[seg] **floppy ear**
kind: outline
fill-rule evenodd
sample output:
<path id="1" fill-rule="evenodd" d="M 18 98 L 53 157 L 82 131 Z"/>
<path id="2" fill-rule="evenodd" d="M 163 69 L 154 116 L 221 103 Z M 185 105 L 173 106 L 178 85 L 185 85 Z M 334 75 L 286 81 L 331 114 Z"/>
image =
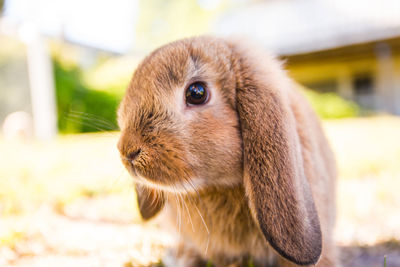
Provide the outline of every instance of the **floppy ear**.
<path id="1" fill-rule="evenodd" d="M 283 257 L 299 265 L 315 264 L 320 258 L 322 242 L 320 224 L 308 181 L 305 176 L 300 141 L 296 129 L 296 121 L 287 95 L 292 88 L 281 88 L 292 86 L 274 59 L 270 59 L 272 66 L 265 70 L 264 66 L 253 67 L 259 62 L 252 62 L 246 58 L 241 58 L 237 78 L 236 98 L 244 151 L 244 185 L 252 212 L 269 244 Z M 279 77 L 274 77 L 275 73 Z"/>
<path id="2" fill-rule="evenodd" d="M 136 184 L 135 187 L 139 209 L 142 217 L 144 220 L 148 220 L 155 216 L 160 210 L 164 207 L 165 201 L 163 193 L 154 189 L 148 188 L 143 186 L 139 184 Z"/>

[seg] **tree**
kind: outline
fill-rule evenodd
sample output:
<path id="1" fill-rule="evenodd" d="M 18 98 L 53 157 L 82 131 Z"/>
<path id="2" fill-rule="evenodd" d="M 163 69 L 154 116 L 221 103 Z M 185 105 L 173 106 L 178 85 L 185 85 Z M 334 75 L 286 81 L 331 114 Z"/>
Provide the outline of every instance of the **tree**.
<path id="1" fill-rule="evenodd" d="M 4 8 L 4 4 L 5 0 L 0 0 L 0 16 L 2 13 Z"/>

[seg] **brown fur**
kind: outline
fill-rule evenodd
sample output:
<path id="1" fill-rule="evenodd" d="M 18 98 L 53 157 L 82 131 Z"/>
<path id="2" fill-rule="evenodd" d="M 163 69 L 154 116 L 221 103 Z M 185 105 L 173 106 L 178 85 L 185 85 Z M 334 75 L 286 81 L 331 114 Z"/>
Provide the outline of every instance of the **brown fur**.
<path id="1" fill-rule="evenodd" d="M 140 64 L 133 77 L 119 110 L 119 123 L 122 131 L 119 147 L 124 164 L 137 182 L 138 201 L 142 215 L 145 219 L 151 218 L 163 208 L 164 223 L 181 235 L 179 248 L 171 254 L 175 261 L 171 266 L 196 266 L 211 258 L 215 266 L 241 266 L 251 258 L 257 266 L 291 266 L 300 265 L 335 266 L 335 250 L 332 237 L 335 215 L 334 198 L 335 164 L 332 154 L 315 115 L 276 60 L 251 46 L 242 45 L 237 41 L 208 37 L 199 37 L 174 42 L 155 51 Z M 202 106 L 186 106 L 184 96 L 186 88 L 196 80 L 205 83 L 210 92 L 210 101 Z"/>

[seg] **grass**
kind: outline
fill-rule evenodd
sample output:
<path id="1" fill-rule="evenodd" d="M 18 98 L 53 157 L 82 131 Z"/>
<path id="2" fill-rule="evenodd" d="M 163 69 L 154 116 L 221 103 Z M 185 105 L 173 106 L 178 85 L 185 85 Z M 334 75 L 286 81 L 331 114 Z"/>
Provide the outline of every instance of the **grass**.
<path id="1" fill-rule="evenodd" d="M 61 205 L 61 203 L 73 201 L 81 197 L 93 197 L 98 195 L 119 194 L 130 194 L 131 181 L 126 175 L 119 161 L 119 156 L 115 148 L 117 133 L 108 133 L 104 134 L 95 134 L 62 136 L 50 143 L 24 143 L 0 141 L 1 160 L 0 179 L 0 214 L 4 216 L 32 212 L 40 205 L 46 203 Z"/>
<path id="2" fill-rule="evenodd" d="M 399 177 L 400 171 L 400 143 L 398 138 L 400 135 L 400 119 L 396 117 L 388 117 L 375 117 L 326 121 L 324 125 L 329 139 L 336 154 L 339 170 L 339 174 L 342 179 L 356 178 L 383 177 L 389 175 L 395 177 Z"/>
<path id="3" fill-rule="evenodd" d="M 32 219 L 38 211 L 46 207 L 61 215 L 90 218 L 97 216 L 101 221 L 140 222 L 140 218 L 136 208 L 134 191 L 129 176 L 122 166 L 116 147 L 118 133 L 99 133 L 95 134 L 64 135 L 49 143 L 31 142 L 22 143 L 0 140 L 0 247 L 16 248 L 22 242 L 36 238 L 31 232 Z M 400 186 L 400 119 L 395 117 L 373 117 L 327 121 L 323 124 L 337 158 L 340 179 L 338 183 L 338 230 L 337 238 L 340 244 L 371 244 L 380 240 L 400 239 L 400 230 L 397 225 L 400 220 L 400 197 L 398 193 Z"/>
<path id="4" fill-rule="evenodd" d="M 107 204 L 95 206 L 96 212 L 102 214 L 105 219 L 113 220 L 126 216 L 122 220 L 133 222 L 139 222 L 140 218 L 135 205 L 135 198 L 131 182 L 119 161 L 119 156 L 115 148 L 117 133 L 108 133 L 104 134 L 90 134 L 61 136 L 56 140 L 50 143 L 23 143 L 0 140 L 0 246 L 14 247 L 19 242 L 29 236 L 31 229 L 31 218 L 35 216 L 38 210 L 44 207 L 48 207 L 62 214 L 74 208 L 84 201 L 100 199 L 106 199 L 115 206 L 111 207 Z"/>
<path id="5" fill-rule="evenodd" d="M 357 244 L 370 245 L 393 238 L 400 239 L 400 232 L 397 225 L 400 220 L 400 197 L 398 193 L 400 186 L 400 143 L 398 138 L 400 134 L 400 119 L 396 117 L 383 116 L 379 117 L 348 119 L 323 122 L 329 140 L 335 152 L 338 164 L 339 178 L 337 189 L 337 207 L 338 211 L 337 222 L 337 239 L 341 245 Z"/>

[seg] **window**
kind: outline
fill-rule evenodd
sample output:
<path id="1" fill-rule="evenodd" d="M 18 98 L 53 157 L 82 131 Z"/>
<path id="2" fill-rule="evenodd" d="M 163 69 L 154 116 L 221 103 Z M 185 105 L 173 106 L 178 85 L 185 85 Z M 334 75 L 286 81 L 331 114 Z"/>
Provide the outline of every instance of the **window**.
<path id="1" fill-rule="evenodd" d="M 370 77 L 356 77 L 354 80 L 353 84 L 354 90 L 355 95 L 362 95 L 373 94 L 373 85 L 372 78 Z"/>
<path id="2" fill-rule="evenodd" d="M 359 75 L 354 78 L 353 83 L 354 100 L 360 105 L 365 108 L 368 108 L 373 109 L 375 105 L 374 94 L 373 79 L 371 75 Z"/>

